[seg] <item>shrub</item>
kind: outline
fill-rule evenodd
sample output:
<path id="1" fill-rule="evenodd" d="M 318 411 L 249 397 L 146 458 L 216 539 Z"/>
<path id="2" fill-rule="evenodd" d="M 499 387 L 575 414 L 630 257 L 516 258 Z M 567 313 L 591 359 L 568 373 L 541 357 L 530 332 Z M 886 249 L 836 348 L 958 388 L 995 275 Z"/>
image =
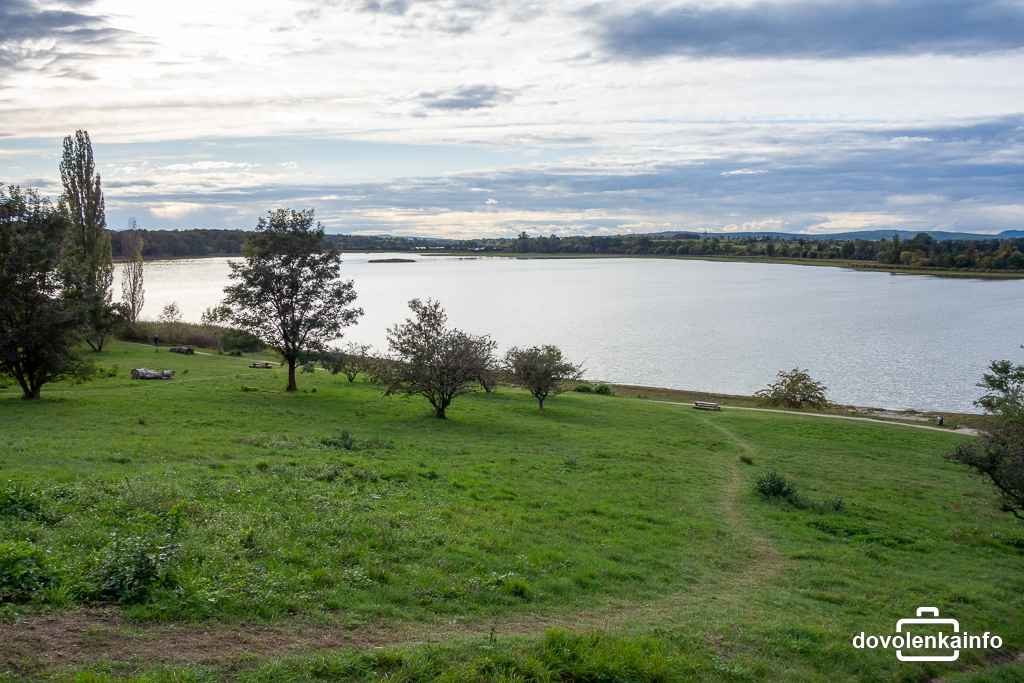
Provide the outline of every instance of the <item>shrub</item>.
<path id="1" fill-rule="evenodd" d="M 795 486 L 785 478 L 774 471 L 769 471 L 758 478 L 755 486 L 758 493 L 766 499 L 778 498 L 788 500 L 793 499 L 797 494 Z"/>
<path id="2" fill-rule="evenodd" d="M 220 339 L 221 343 L 220 350 L 230 354 L 253 353 L 261 351 L 267 347 L 255 336 L 247 332 L 233 328 L 218 328 L 222 330 Z"/>
<path id="3" fill-rule="evenodd" d="M 838 512 L 844 511 L 845 507 L 844 501 L 841 497 L 837 497 L 825 501 L 822 505 L 823 505 L 825 511 Z"/>
<path id="4" fill-rule="evenodd" d="M 574 387 L 574 391 L 581 393 L 593 393 L 594 390 L 592 386 L 588 384 L 579 384 Z"/>
<path id="5" fill-rule="evenodd" d="M 326 447 L 336 449 L 353 450 L 355 447 L 355 438 L 346 430 L 340 433 L 340 434 L 322 439 L 321 444 Z"/>
<path id="6" fill-rule="evenodd" d="M 12 517 L 22 520 L 40 519 L 44 518 L 43 509 L 43 496 L 40 491 L 28 488 L 15 482 L 8 482 L 6 486 L 0 489 L 0 517 Z"/>
<path id="7" fill-rule="evenodd" d="M 168 536 L 156 538 L 137 536 L 120 537 L 115 535 L 110 543 L 102 552 L 99 563 L 93 574 L 96 585 L 96 597 L 124 604 L 138 603 L 146 599 L 153 588 L 169 582 L 169 571 L 179 548 Z"/>
<path id="8" fill-rule="evenodd" d="M 161 344 L 181 345 L 215 349 L 219 349 L 227 353 L 250 353 L 263 350 L 265 346 L 255 337 L 243 331 L 228 327 L 180 322 L 175 323 L 140 321 L 133 325 L 124 327 L 119 333 L 121 339 L 142 343 L 152 343 L 153 337 L 158 336 Z"/>
<path id="9" fill-rule="evenodd" d="M 818 513 L 841 512 L 845 510 L 844 500 L 840 497 L 831 498 L 821 502 L 813 502 L 800 495 L 795 485 L 784 477 L 773 471 L 769 471 L 758 478 L 755 487 L 756 491 L 767 500 L 778 499 L 786 501 L 794 507 L 803 510 L 809 509 Z"/>
<path id="10" fill-rule="evenodd" d="M 601 384 L 594 388 L 594 393 L 601 395 L 609 396 L 613 395 L 613 390 L 609 385 Z"/>
<path id="11" fill-rule="evenodd" d="M 788 372 L 780 371 L 777 375 L 776 381 L 764 389 L 755 393 L 755 397 L 769 405 L 793 408 L 826 408 L 829 404 L 826 395 L 827 387 L 811 378 L 807 371 L 797 368 Z"/>
<path id="12" fill-rule="evenodd" d="M 21 541 L 0 542 L 0 602 L 23 602 L 31 599 L 35 593 L 51 585 L 55 581 L 45 568 L 43 553 L 30 543 Z"/>

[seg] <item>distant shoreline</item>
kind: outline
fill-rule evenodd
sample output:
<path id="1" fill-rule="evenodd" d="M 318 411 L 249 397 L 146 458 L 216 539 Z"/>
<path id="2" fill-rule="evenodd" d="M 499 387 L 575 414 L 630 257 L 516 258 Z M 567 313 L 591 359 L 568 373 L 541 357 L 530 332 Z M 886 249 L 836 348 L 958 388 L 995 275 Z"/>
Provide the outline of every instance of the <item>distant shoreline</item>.
<path id="1" fill-rule="evenodd" d="M 771 265 L 792 265 L 842 268 L 870 272 L 886 272 L 900 274 L 973 279 L 1015 280 L 1024 278 L 1024 271 L 965 270 L 930 267 L 916 267 L 899 266 L 852 260 L 749 257 L 674 255 L 666 254 L 593 254 L 553 253 L 509 253 L 458 251 L 438 251 L 422 254 L 426 256 L 440 255 L 455 256 L 499 257 L 527 260 L 536 259 L 603 259 L 618 258 L 705 261 L 732 263 L 755 263 Z"/>
<path id="2" fill-rule="evenodd" d="M 651 254 L 523 253 L 484 252 L 449 250 L 425 251 L 403 251 L 390 249 L 381 251 L 361 250 L 342 253 L 390 253 L 409 254 L 426 257 L 435 256 L 452 256 L 486 258 L 507 258 L 523 260 L 592 259 L 654 259 L 735 263 L 751 263 L 771 265 L 788 265 L 842 268 L 866 272 L 882 272 L 903 275 L 921 275 L 946 278 L 999 280 L 1015 280 L 1024 279 L 1024 271 L 964 270 L 929 267 L 907 267 L 852 260 L 749 257 L 672 255 L 662 254 Z M 242 258 L 242 254 L 209 254 L 201 256 L 164 257 L 147 260 L 146 263 L 224 258 Z M 375 263 L 416 261 L 414 259 L 380 259 Z M 117 258 L 114 263 L 122 263 L 126 260 Z"/>

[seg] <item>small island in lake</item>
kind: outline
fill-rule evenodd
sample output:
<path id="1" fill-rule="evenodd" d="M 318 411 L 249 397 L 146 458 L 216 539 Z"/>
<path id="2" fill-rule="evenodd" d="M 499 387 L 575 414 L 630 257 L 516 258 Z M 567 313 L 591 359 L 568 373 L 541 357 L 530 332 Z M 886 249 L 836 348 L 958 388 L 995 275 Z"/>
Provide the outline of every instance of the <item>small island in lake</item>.
<path id="1" fill-rule="evenodd" d="M 377 263 L 412 263 L 416 262 L 416 259 L 396 258 L 387 258 L 385 259 L 370 259 L 368 262 L 372 264 Z"/>

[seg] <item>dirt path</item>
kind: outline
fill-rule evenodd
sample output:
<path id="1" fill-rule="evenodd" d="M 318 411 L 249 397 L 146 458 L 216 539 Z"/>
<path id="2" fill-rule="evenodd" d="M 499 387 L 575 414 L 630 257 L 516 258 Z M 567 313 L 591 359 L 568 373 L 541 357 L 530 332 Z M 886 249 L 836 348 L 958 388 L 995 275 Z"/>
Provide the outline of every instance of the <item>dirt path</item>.
<path id="1" fill-rule="evenodd" d="M 730 528 L 738 531 L 748 544 L 751 562 L 748 568 L 736 578 L 748 585 L 763 581 L 782 570 L 782 558 L 770 540 L 751 526 L 742 513 L 739 506 L 744 486 L 744 481 L 740 466 L 736 458 L 729 458 L 729 474 L 723 498 L 723 513 L 730 523 Z M 720 423 L 703 415 L 699 415 L 701 422 L 731 440 L 746 455 L 753 457 L 759 452 L 755 446 Z"/>
<path id="2" fill-rule="evenodd" d="M 792 410 L 731 406 L 723 405 L 723 410 L 757 412 L 791 415 L 813 418 L 821 418 L 873 423 L 939 432 L 946 434 L 957 434 L 969 436 L 980 436 L 980 431 L 972 428 L 960 427 L 954 430 L 926 425 L 864 417 L 806 412 Z M 653 403 L 657 403 L 678 406 L 692 407 L 692 403 L 664 401 L 649 399 L 641 399 Z"/>
<path id="3" fill-rule="evenodd" d="M 749 593 L 781 571 L 782 559 L 769 540 L 751 527 L 742 512 L 740 503 L 744 482 L 737 458 L 729 456 L 720 508 L 742 556 L 742 569 L 731 575 L 715 575 L 702 585 L 646 602 L 610 601 L 594 608 L 570 613 L 542 613 L 406 624 L 382 623 L 348 627 L 294 619 L 275 624 L 141 624 L 129 622 L 117 608 L 82 609 L 30 617 L 0 625 L 0 666 L 30 673 L 105 660 L 152 663 L 232 664 L 247 659 L 343 648 L 363 649 L 431 643 L 471 637 L 539 635 L 552 626 L 574 630 L 625 630 L 685 618 L 711 599 L 727 621 L 733 621 L 744 609 Z M 697 416 L 702 424 L 734 442 L 742 452 L 754 454 L 757 449 L 736 434 L 704 416 Z"/>

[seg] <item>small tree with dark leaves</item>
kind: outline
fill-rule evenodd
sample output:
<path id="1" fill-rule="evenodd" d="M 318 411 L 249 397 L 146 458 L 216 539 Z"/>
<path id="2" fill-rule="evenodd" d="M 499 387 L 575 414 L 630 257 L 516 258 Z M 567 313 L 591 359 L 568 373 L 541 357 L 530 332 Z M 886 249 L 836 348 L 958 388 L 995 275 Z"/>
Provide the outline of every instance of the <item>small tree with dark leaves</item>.
<path id="1" fill-rule="evenodd" d="M 387 394 L 400 393 L 425 396 L 433 407 L 436 418 L 445 419 L 447 410 L 456 396 L 472 391 L 482 374 L 495 363 L 493 359 L 496 343 L 487 336 L 475 336 L 447 326 L 447 315 L 439 302 L 429 299 L 425 301 L 414 299 L 408 302 L 414 316 L 388 330 L 388 343 L 393 357 L 389 363 L 379 366 L 378 371 L 386 375 Z"/>
<path id="2" fill-rule="evenodd" d="M 60 268 L 62 238 L 67 228 L 66 218 L 32 191 L 24 192 L 16 187 L 0 188 L 0 375 L 13 376 L 22 390 L 24 400 L 39 399 L 42 385 L 68 376 L 82 376 L 88 369 L 75 352 L 82 324 L 81 307 L 68 302 L 64 296 Z"/>
<path id="3" fill-rule="evenodd" d="M 301 211 L 278 209 L 260 219 L 255 233 L 246 244 L 244 262 L 230 262 L 232 284 L 225 288 L 224 305 L 230 309 L 230 319 L 233 325 L 250 333 L 281 354 L 288 366 L 287 391 L 297 391 L 295 367 L 303 354 L 326 351 L 329 342 L 342 336 L 344 329 L 357 321 L 364 311 L 351 306 L 357 297 L 352 280 L 341 281 L 341 253 L 325 243 L 323 228 L 314 219 L 313 210 Z"/>
<path id="4" fill-rule="evenodd" d="M 966 465 L 979 474 L 988 478 L 999 493 L 1003 510 L 1012 514 L 1020 520 L 1024 520 L 1024 366 L 1004 360 L 993 362 L 979 385 L 987 393 L 975 403 L 993 417 L 991 426 L 976 442 L 962 445 L 947 456 L 951 460 Z"/>
<path id="5" fill-rule="evenodd" d="M 565 359 L 561 350 L 552 345 L 521 348 L 514 347 L 507 352 L 505 359 L 505 367 L 514 382 L 530 391 L 543 411 L 546 399 L 561 392 L 566 382 L 578 381 L 582 376 L 583 370 L 581 366 Z"/>
<path id="6" fill-rule="evenodd" d="M 826 395 L 827 387 L 821 383 L 814 380 L 806 370 L 795 368 L 789 372 L 781 371 L 777 374 L 777 380 L 765 389 L 755 393 L 755 397 L 770 405 L 792 408 L 824 408 L 830 405 Z"/>
<path id="7" fill-rule="evenodd" d="M 321 355 L 320 360 L 321 366 L 334 374 L 344 374 L 350 383 L 354 382 L 360 372 L 366 371 L 370 363 L 369 356 L 372 345 L 350 342 L 340 349 L 332 349 Z"/>

